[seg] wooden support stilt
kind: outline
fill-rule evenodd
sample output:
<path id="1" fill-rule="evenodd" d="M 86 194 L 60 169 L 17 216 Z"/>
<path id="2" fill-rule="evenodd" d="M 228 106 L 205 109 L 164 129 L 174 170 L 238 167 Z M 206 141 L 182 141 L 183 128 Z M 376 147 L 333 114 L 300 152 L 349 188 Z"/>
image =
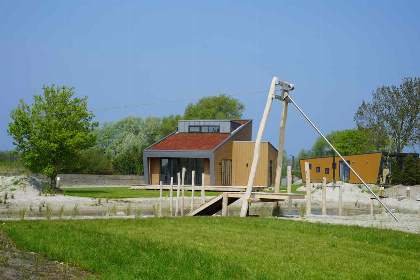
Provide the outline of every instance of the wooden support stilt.
<path id="1" fill-rule="evenodd" d="M 288 102 L 284 101 L 283 100 L 282 118 L 280 124 L 279 145 L 278 153 L 277 158 L 277 165 L 276 170 L 275 187 L 274 192 L 277 193 L 280 191 L 281 179 L 282 167 L 283 163 L 284 145 L 284 138 L 286 123 L 288 108 Z M 274 202 L 273 205 L 274 208 L 277 207 L 279 202 Z"/>
<path id="2" fill-rule="evenodd" d="M 180 199 L 180 190 L 181 180 L 181 176 L 179 172 L 177 174 L 178 185 L 177 183 L 177 192 L 176 205 L 175 216 L 178 216 L 180 203 L 179 201 Z"/>
<path id="3" fill-rule="evenodd" d="M 227 216 L 228 212 L 228 193 L 224 193 L 223 195 L 222 204 L 222 215 L 223 217 Z"/>
<path id="4" fill-rule="evenodd" d="M 173 177 L 171 177 L 170 182 L 170 215 L 173 216 Z"/>
<path id="5" fill-rule="evenodd" d="M 292 193 L 292 177 L 291 166 L 287 166 L 287 193 Z M 292 213 L 292 200 L 289 196 L 288 201 L 288 210 L 290 216 Z"/>
<path id="6" fill-rule="evenodd" d="M 159 207 L 159 216 L 162 217 L 162 207 L 163 191 L 163 184 L 161 180 L 160 183 L 160 192 Z"/>
<path id="7" fill-rule="evenodd" d="M 326 215 L 326 186 L 327 178 L 325 177 L 323 177 L 322 192 L 322 215 Z"/>
<path id="8" fill-rule="evenodd" d="M 374 209 L 374 200 L 375 199 L 371 198 L 370 211 L 370 213 L 373 217 Z"/>
<path id="9" fill-rule="evenodd" d="M 273 77 L 269 93 L 267 99 L 266 105 L 260 125 L 255 144 L 253 160 L 250 173 L 246 191 L 243 199 L 240 217 L 246 217 L 248 212 L 249 205 L 248 204 L 248 199 L 250 198 L 253 187 L 255 177 L 259 158 L 260 153 L 260 149 L 261 143 L 269 113 L 271 109 L 272 104 L 275 97 L 275 90 L 278 83 L 278 77 Z"/>
<path id="10" fill-rule="evenodd" d="M 195 209 L 194 208 L 195 192 L 195 172 L 196 171 L 192 170 L 192 179 L 191 196 L 191 210 Z"/>
<path id="11" fill-rule="evenodd" d="M 205 173 L 202 173 L 202 179 L 201 194 L 201 204 L 205 203 Z"/>
<path id="12" fill-rule="evenodd" d="M 339 187 L 339 216 L 342 216 L 343 207 L 342 200 L 343 186 L 343 182 L 340 182 Z"/>
<path id="13" fill-rule="evenodd" d="M 305 162 L 305 168 L 306 186 L 306 215 L 311 215 L 311 188 L 310 177 L 310 173 L 309 162 Z"/>
<path id="14" fill-rule="evenodd" d="M 185 175 L 186 169 L 184 168 L 182 168 L 182 184 L 181 182 L 182 187 L 181 204 L 181 216 L 184 216 L 184 206 L 185 190 Z"/>

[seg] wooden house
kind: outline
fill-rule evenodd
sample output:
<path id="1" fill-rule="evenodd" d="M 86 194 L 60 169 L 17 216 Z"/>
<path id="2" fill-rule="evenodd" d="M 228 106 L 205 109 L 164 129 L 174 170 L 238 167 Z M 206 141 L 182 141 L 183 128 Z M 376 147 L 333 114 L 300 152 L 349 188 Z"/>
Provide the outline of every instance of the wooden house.
<path id="1" fill-rule="evenodd" d="M 195 185 L 202 185 L 202 173 L 204 173 L 205 186 L 246 186 L 252 162 L 255 142 L 251 142 L 252 134 L 252 120 L 180 120 L 176 131 L 150 146 L 143 151 L 144 177 L 146 184 L 157 185 L 161 181 L 165 184 L 170 184 L 170 178 L 174 177 L 174 184 L 177 184 L 177 173 L 186 168 L 185 184 L 192 184 L 191 171 L 195 170 Z M 269 142 L 262 142 L 261 151 L 255 186 L 270 186 L 274 181 L 277 156 L 277 151 Z"/>

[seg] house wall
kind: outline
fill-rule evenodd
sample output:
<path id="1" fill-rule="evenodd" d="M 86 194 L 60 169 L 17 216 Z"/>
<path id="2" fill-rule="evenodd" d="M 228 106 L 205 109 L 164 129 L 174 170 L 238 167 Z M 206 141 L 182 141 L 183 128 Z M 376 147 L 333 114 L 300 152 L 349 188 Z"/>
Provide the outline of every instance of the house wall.
<path id="1" fill-rule="evenodd" d="M 227 159 L 232 160 L 232 156 L 233 144 L 234 141 L 251 141 L 252 135 L 252 120 L 246 124 L 239 130 L 230 138 L 225 142 L 220 145 L 214 152 L 214 163 L 215 185 L 219 187 L 222 183 L 222 164 L 221 166 L 222 159 Z"/>
<path id="2" fill-rule="evenodd" d="M 205 186 L 209 186 L 211 185 L 210 172 L 210 160 L 208 159 L 204 159 L 204 165 L 205 181 L 204 179 L 205 183 Z"/>
<path id="3" fill-rule="evenodd" d="M 255 142 L 233 142 L 233 149 L 232 184 L 236 186 L 246 186 L 248 183 L 249 176 L 252 164 L 254 153 Z M 276 167 L 277 151 L 272 145 L 267 142 L 262 142 L 260 149 L 260 155 L 257 168 L 256 176 L 254 182 L 254 186 L 269 186 L 269 169 L 270 159 L 272 162 L 272 179 L 274 183 L 275 177 Z"/>
<path id="4" fill-rule="evenodd" d="M 159 180 L 160 164 L 160 158 L 150 158 L 150 184 L 152 185 L 156 185 L 160 184 Z"/>
<path id="5" fill-rule="evenodd" d="M 381 159 L 382 153 L 374 153 L 370 154 L 356 155 L 344 156 L 345 161 L 350 161 L 350 164 L 352 167 L 366 183 L 376 184 L 377 182 Z M 333 169 L 332 171 L 333 157 L 328 157 L 326 158 L 319 158 L 303 160 L 300 161 L 303 183 L 306 179 L 304 168 L 305 162 L 308 162 L 312 165 L 310 174 L 311 178 L 311 182 L 322 182 L 322 178 L 325 177 L 327 178 L 327 183 L 333 181 Z M 342 160 L 338 157 L 335 158 L 336 163 L 335 180 L 340 180 L 339 163 Z M 361 181 L 356 177 L 352 171 L 350 171 L 350 183 L 361 183 Z M 325 168 L 329 168 L 329 174 L 325 174 Z M 320 172 L 316 172 L 316 167 L 320 167 Z"/>

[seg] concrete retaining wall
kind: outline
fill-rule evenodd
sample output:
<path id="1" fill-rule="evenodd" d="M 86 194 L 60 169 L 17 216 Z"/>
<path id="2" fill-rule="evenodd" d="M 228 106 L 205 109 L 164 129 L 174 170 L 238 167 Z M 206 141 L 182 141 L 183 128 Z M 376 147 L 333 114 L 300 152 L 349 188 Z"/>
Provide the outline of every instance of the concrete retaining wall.
<path id="1" fill-rule="evenodd" d="M 63 187 L 77 187 L 100 186 L 123 186 L 140 185 L 144 183 L 144 179 L 143 176 L 125 175 L 100 175 L 78 174 L 59 174 L 61 185 Z"/>

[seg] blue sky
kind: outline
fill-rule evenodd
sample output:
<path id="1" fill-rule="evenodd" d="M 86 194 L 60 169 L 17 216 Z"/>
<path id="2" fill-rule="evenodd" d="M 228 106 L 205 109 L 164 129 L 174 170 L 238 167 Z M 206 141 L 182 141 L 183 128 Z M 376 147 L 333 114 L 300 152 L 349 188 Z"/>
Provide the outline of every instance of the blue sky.
<path id="1" fill-rule="evenodd" d="M 17 106 L 20 98 L 31 104 L 33 95 L 42 93 L 42 86 L 50 84 L 75 86 L 76 96 L 88 96 L 89 109 L 185 99 L 193 99 L 223 93 L 245 93 L 257 91 L 268 91 L 273 75 L 297 85 L 292 94 L 296 102 L 325 134 L 335 131 L 355 127 L 353 117 L 362 100 L 371 101 L 371 92 L 381 85 L 399 84 L 404 77 L 420 77 L 420 1 L 101 1 L 12 1 L 0 0 L 0 149 L 13 149 L 12 138 L 6 132 L 10 111 Z M 298 153 L 301 148 L 309 149 L 317 138 L 316 133 L 294 107 L 290 106 L 285 137 L 285 147 L 289 155 Z M 163 117 L 172 114 L 182 114 L 188 102 L 181 102 L 119 109 L 94 111 L 98 122 L 114 121 L 128 115 Z M 247 106 L 243 117 L 254 120 L 254 140 L 268 96 L 264 93 L 238 97 Z M 275 100 L 264 137 L 277 147 L 282 104 Z"/>

